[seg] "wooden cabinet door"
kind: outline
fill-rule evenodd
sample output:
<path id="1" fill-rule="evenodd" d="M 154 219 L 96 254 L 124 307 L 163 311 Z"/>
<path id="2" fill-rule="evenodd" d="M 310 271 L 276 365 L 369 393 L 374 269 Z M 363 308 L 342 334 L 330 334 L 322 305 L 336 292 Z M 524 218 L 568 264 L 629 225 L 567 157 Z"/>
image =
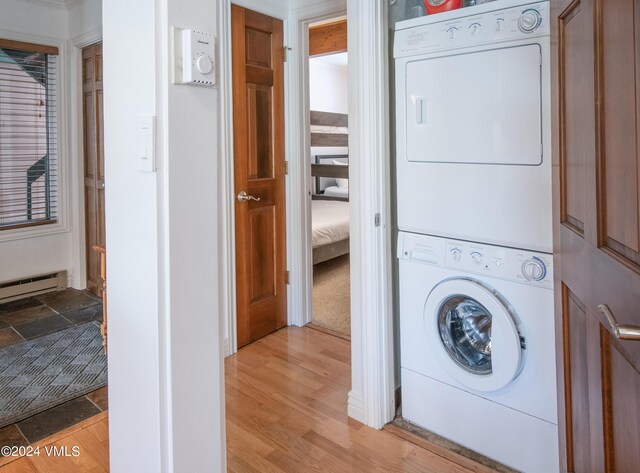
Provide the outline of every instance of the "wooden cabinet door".
<path id="1" fill-rule="evenodd" d="M 237 313 L 237 327 L 238 347 L 245 345 L 286 325 L 286 273 L 285 235 L 284 106 L 283 23 L 279 20 L 233 5 L 232 10 L 232 54 L 235 193 L 248 195 L 242 200 L 236 199 L 235 208 Z"/>
<path id="2" fill-rule="evenodd" d="M 100 257 L 93 249 L 93 246 L 105 246 L 105 199 L 103 124 L 103 75 L 102 42 L 83 49 L 82 54 L 83 93 L 84 163 L 85 234 L 86 238 L 87 282 L 87 288 L 101 297 Z"/>
<path id="3" fill-rule="evenodd" d="M 640 101 L 640 0 L 552 0 L 553 46 L 554 133 L 556 220 L 555 242 L 558 259 L 556 267 L 558 330 L 561 448 L 564 471 L 580 473 L 630 473 L 640 471 L 640 342 L 631 330 L 616 331 L 611 313 L 620 324 L 640 326 Z"/>

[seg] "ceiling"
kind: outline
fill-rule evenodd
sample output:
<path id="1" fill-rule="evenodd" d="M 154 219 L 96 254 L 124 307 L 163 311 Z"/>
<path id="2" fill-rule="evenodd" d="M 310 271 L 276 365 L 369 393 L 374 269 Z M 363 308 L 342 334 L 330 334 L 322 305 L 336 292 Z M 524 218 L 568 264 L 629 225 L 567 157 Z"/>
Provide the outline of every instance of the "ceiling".
<path id="1" fill-rule="evenodd" d="M 81 0 L 18 0 L 27 3 L 33 3 L 37 4 L 46 5 L 62 8 L 69 8 Z"/>

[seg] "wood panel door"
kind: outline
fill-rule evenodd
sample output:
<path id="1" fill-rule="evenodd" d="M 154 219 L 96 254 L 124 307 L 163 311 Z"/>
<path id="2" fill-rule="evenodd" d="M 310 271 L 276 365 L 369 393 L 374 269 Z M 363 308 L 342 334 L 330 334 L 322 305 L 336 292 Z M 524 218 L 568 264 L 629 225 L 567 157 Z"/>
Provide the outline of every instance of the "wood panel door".
<path id="1" fill-rule="evenodd" d="M 104 169 L 103 116 L 103 68 L 102 43 L 86 47 L 82 52 L 84 155 L 84 178 L 85 224 L 87 272 L 87 288 L 101 297 L 100 259 L 98 254 L 93 250 L 93 246 L 105 247 L 105 192 Z"/>
<path id="2" fill-rule="evenodd" d="M 561 448 L 564 471 L 580 473 L 618 472 L 627 473 L 640 471 L 640 333 L 631 326 L 640 326 L 640 94 L 640 0 L 552 0 L 554 133 L 556 220 L 555 242 L 558 258 L 556 269 L 557 297 Z"/>
<path id="3" fill-rule="evenodd" d="M 237 331 L 238 347 L 245 345 L 286 325 L 286 266 L 284 119 L 283 22 L 279 20 L 233 5 L 232 10 L 232 54 L 235 193 L 237 197 L 235 205 L 237 317 Z"/>

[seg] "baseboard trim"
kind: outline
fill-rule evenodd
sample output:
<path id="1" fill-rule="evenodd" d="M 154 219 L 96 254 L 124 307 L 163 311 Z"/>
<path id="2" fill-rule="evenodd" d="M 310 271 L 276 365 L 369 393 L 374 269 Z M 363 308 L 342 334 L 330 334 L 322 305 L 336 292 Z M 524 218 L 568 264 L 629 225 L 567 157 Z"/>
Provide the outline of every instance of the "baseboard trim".
<path id="1" fill-rule="evenodd" d="M 364 424 L 364 399 L 361 393 L 350 391 L 348 395 L 348 416 Z"/>
<path id="2" fill-rule="evenodd" d="M 228 337 L 224 337 L 223 346 L 223 355 L 225 358 L 231 355 L 232 354 L 231 351 Z"/>

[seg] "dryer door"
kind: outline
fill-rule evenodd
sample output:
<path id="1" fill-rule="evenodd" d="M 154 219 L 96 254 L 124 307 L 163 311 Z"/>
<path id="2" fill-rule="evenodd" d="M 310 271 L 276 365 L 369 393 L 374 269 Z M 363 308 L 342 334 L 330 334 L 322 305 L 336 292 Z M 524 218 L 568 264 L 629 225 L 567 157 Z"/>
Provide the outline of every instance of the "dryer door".
<path id="1" fill-rule="evenodd" d="M 404 94 L 399 103 L 404 105 L 405 134 L 397 139 L 405 140 L 406 160 L 416 162 L 471 164 L 540 165 L 542 161 L 542 106 L 541 47 L 538 43 L 473 52 L 462 52 L 449 56 L 415 58 L 407 62 L 405 72 L 406 83 L 397 85 Z"/>
<path id="2" fill-rule="evenodd" d="M 506 386 L 516 378 L 522 369 L 524 358 L 524 341 L 515 312 L 498 292 L 478 281 L 470 278 L 453 278 L 442 281 L 431 292 L 427 298 L 424 310 L 424 317 L 426 333 L 429 344 L 440 364 L 457 381 L 470 388 L 480 391 L 496 391 Z"/>

